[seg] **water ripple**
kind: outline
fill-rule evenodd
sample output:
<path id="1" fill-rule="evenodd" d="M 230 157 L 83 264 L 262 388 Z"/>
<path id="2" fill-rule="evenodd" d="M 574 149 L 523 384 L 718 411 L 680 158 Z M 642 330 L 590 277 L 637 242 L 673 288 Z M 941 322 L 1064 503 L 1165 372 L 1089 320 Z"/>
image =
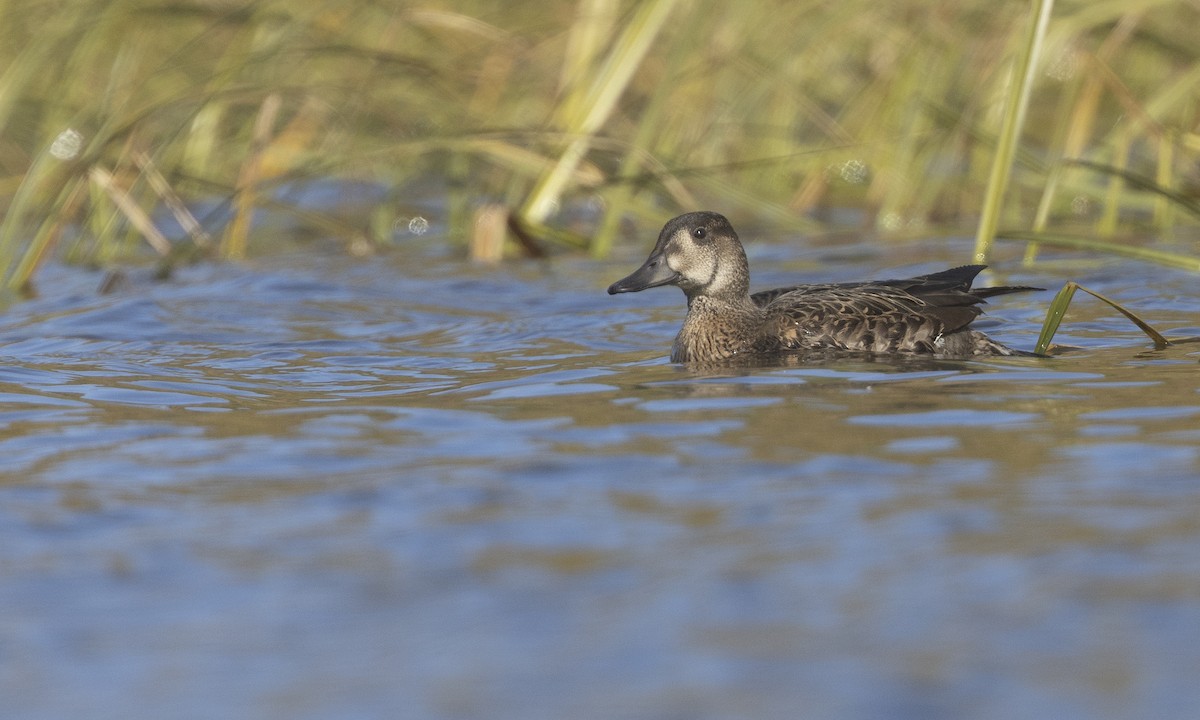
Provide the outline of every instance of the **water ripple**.
<path id="1" fill-rule="evenodd" d="M 1061 339 L 1083 348 L 1059 357 L 968 361 L 836 357 L 764 367 L 680 368 L 665 361 L 684 309 L 677 291 L 651 291 L 618 303 L 602 292 L 628 266 L 575 258 L 483 268 L 410 245 L 365 261 L 316 254 L 256 264 L 186 266 L 168 283 L 136 271 L 116 294 L 96 296 L 99 274 L 48 265 L 40 297 L 0 315 L 0 547 L 0 658 L 20 658 L 18 672 L 0 672 L 5 709 L 23 717 L 166 717 L 193 705 L 228 718 L 410 714 L 423 717 L 682 717 L 785 716 L 804 706 L 812 716 L 1019 716 L 1050 707 L 1057 716 L 1183 716 L 1196 706 L 1200 516 L 1200 377 L 1188 348 L 1148 354 L 1139 332 L 1088 303 L 1074 307 Z M 840 280 L 914 263 L 913 245 L 823 248 L 796 241 L 753 248 L 782 263 Z M 1195 328 L 1194 278 L 1179 272 L 1078 279 L 1114 298 L 1142 301 L 1166 327 Z M 988 310 L 1001 337 L 1033 338 L 1045 298 L 1020 297 Z M 1052 286 L 1047 272 L 1028 282 Z"/>

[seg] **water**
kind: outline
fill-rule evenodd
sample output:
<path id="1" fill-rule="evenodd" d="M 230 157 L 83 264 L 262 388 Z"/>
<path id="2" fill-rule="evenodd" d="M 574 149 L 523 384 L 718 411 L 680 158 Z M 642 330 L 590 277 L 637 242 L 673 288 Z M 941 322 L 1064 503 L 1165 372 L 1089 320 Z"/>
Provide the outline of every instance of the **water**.
<path id="1" fill-rule="evenodd" d="M 1136 328 L 1080 295 L 1058 340 L 1081 348 L 1051 360 L 930 361 L 841 359 L 813 365 L 693 372 L 668 364 L 665 356 L 682 316 L 682 295 L 670 288 L 611 299 L 602 289 L 641 263 L 641 246 L 607 263 L 576 259 L 484 269 L 415 245 L 368 261 L 312 253 L 241 265 L 199 265 L 162 284 L 136 274 L 113 295 L 96 295 L 97 274 L 52 265 L 41 276 L 42 296 L 0 316 L 0 691 L 7 718 L 1012 718 L 1194 718 L 1200 695 L 1200 345 L 1153 352 Z M 751 247 L 757 286 L 935 270 L 965 256 L 964 247 L 825 248 L 779 243 Z M 998 280 L 1058 287 L 1068 277 L 1130 304 L 1171 335 L 1200 335 L 1200 296 L 1190 275 L 1115 261 L 1068 273 L 1054 266 Z M 1005 343 L 1031 348 L 1051 293 L 997 298 L 985 327 Z"/>

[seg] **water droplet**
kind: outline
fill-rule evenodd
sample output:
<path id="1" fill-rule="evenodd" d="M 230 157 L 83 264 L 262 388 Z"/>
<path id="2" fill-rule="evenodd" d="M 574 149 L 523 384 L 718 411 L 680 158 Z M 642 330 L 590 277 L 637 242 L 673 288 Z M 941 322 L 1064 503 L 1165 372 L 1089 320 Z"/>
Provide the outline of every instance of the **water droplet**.
<path id="1" fill-rule="evenodd" d="M 1045 74 L 1050 78 L 1057 81 L 1062 82 L 1069 80 L 1076 74 L 1079 64 L 1078 54 L 1073 47 L 1067 47 L 1048 63 L 1045 69 Z"/>
<path id="2" fill-rule="evenodd" d="M 408 228 L 409 232 L 415 235 L 423 235 L 428 231 L 430 224 L 428 220 L 421 216 L 417 216 L 410 219 L 408 223 Z"/>
<path id="3" fill-rule="evenodd" d="M 53 142 L 49 151 L 52 156 L 60 160 L 71 160 L 78 156 L 83 144 L 83 135 L 74 129 L 68 128 L 60 133 Z"/>
<path id="4" fill-rule="evenodd" d="M 861 184 L 867 181 L 868 169 L 866 164 L 860 160 L 856 159 L 852 159 L 847 161 L 841 165 L 838 172 L 842 180 L 851 184 Z"/>

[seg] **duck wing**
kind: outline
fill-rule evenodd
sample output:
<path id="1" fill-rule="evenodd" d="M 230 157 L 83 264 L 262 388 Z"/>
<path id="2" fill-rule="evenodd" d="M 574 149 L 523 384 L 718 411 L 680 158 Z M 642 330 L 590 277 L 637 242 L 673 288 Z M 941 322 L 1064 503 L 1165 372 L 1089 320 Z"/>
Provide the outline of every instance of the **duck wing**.
<path id="1" fill-rule="evenodd" d="M 978 306 L 987 297 L 1037 288 L 1011 286 L 971 289 L 971 283 L 984 266 L 971 265 L 907 279 L 801 286 L 765 291 L 751 297 L 763 309 L 766 320 L 765 345 L 775 343 L 774 350 L 827 347 L 869 352 L 938 352 L 940 338 L 965 330 L 982 311 Z"/>
<path id="2" fill-rule="evenodd" d="M 978 300 L 961 292 L 957 297 L 949 292 L 935 298 L 940 304 L 930 304 L 900 288 L 879 284 L 861 284 L 854 286 L 802 286 L 774 297 L 764 308 L 764 344 L 774 346 L 763 350 L 826 348 L 874 352 L 937 352 L 935 342 L 942 336 L 964 328 L 980 314 Z"/>
<path id="3" fill-rule="evenodd" d="M 791 286 L 759 292 L 750 297 L 760 307 L 764 307 L 782 295 L 797 291 L 816 291 L 830 289 L 853 289 L 879 286 L 898 289 L 936 305 L 948 304 L 955 305 L 964 300 L 959 296 L 963 293 L 971 295 L 979 302 L 986 298 L 1010 293 L 1043 290 L 1043 288 L 1024 286 L 998 286 L 982 288 L 971 288 L 973 281 L 987 265 L 964 265 L 939 272 L 907 278 L 875 281 Z"/>
<path id="4" fill-rule="evenodd" d="M 887 280 L 877 283 L 900 288 L 917 297 L 934 298 L 942 293 L 966 293 L 979 299 L 1017 292 L 1038 291 L 1043 289 L 1029 286 L 997 286 L 981 288 L 972 288 L 972 284 L 979 273 L 987 267 L 986 265 L 965 265 L 946 270 L 903 280 Z"/>

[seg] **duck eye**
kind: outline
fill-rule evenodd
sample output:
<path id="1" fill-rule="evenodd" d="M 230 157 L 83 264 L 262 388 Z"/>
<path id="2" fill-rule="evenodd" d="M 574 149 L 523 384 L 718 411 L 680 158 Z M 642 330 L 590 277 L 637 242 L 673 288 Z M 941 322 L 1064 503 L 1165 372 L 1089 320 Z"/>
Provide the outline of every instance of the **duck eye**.
<path id="1" fill-rule="evenodd" d="M 697 239 L 704 239 L 706 236 L 706 228 L 702 227 L 697 227 L 692 232 L 693 236 Z"/>

